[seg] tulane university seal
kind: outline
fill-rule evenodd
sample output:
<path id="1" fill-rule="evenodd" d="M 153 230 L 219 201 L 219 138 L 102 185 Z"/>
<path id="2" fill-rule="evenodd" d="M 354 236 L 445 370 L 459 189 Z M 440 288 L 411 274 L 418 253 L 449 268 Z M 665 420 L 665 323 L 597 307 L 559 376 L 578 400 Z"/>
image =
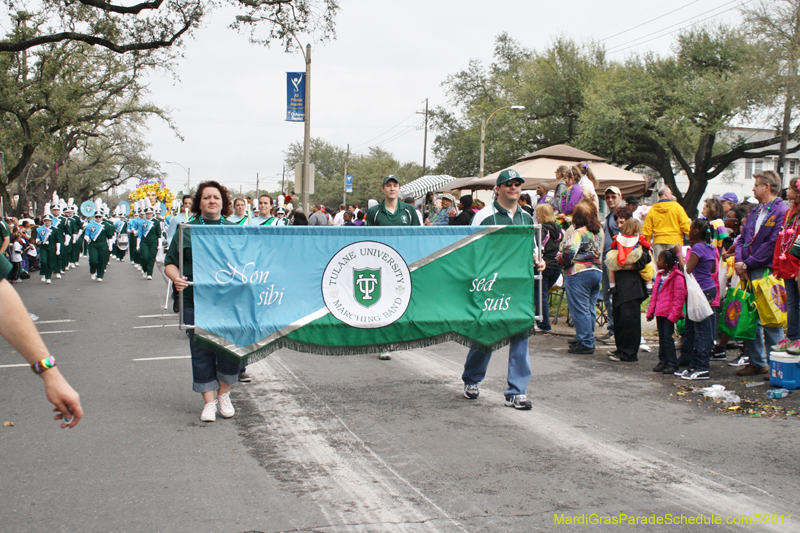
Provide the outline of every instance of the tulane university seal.
<path id="1" fill-rule="evenodd" d="M 391 324 L 403 316 L 409 304 L 411 296 L 411 279 L 407 264 L 396 250 L 382 243 L 371 241 L 361 241 L 349 245 L 341 249 L 332 257 L 327 265 L 322 278 L 322 288 L 323 299 L 327 308 L 333 316 L 352 327 L 361 328 L 378 328 Z"/>

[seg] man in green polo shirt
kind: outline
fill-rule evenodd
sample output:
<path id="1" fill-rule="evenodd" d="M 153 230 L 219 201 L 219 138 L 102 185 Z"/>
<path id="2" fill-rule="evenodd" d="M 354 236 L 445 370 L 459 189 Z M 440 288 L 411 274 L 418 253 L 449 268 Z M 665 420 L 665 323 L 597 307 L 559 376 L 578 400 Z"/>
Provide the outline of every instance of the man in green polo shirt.
<path id="1" fill-rule="evenodd" d="M 415 208 L 411 205 L 398 200 L 400 192 L 400 187 L 398 178 L 392 174 L 383 178 L 383 183 L 381 189 L 384 195 L 384 200 L 380 203 L 370 208 L 367 212 L 365 219 L 365 226 L 419 226 L 420 224 Z M 379 359 L 384 360 L 391 360 L 391 355 L 388 350 L 379 352 Z"/>
<path id="2" fill-rule="evenodd" d="M 384 195 L 384 201 L 368 210 L 365 220 L 365 226 L 419 226 L 420 224 L 414 207 L 411 205 L 398 200 L 400 192 L 400 185 L 397 177 L 393 175 L 384 177 L 381 189 Z"/>
<path id="3" fill-rule="evenodd" d="M 471 225 L 533 225 L 533 218 L 518 206 L 518 201 L 524 181 L 516 171 L 508 169 L 501 172 L 496 181 L 495 193 L 496 199 L 477 213 L 473 218 Z M 529 410 L 533 407 L 526 395 L 526 389 L 531 377 L 531 370 L 529 356 L 528 335 L 515 338 L 510 344 L 507 382 L 508 386 L 505 392 L 505 405 L 520 410 Z M 464 384 L 464 396 L 473 401 L 479 397 L 479 383 L 484 379 L 492 353 L 469 349 L 462 376 Z M 539 259 L 536 267 L 544 271 L 544 262 Z"/>

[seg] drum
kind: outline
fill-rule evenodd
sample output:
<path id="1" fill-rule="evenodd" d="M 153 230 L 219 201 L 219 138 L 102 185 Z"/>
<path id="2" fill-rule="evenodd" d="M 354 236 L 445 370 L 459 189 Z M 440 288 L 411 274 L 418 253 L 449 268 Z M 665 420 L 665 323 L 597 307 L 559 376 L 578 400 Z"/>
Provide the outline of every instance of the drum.
<path id="1" fill-rule="evenodd" d="M 116 244 L 119 249 L 122 250 L 127 250 L 129 245 L 129 237 L 127 233 L 123 233 L 118 235 Z"/>

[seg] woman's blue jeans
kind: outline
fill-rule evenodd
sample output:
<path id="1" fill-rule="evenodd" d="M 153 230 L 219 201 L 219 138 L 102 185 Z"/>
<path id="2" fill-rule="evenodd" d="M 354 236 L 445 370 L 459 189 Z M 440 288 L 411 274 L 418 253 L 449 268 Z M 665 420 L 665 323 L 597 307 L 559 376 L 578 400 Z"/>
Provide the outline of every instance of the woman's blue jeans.
<path id="1" fill-rule="evenodd" d="M 569 310 L 576 332 L 575 339 L 583 348 L 594 348 L 594 332 L 596 317 L 596 306 L 600 295 L 602 274 L 600 270 L 586 270 L 570 276 L 565 276 L 565 288 Z"/>
<path id="2" fill-rule="evenodd" d="M 201 393 L 219 389 L 219 382 L 230 384 L 236 383 L 239 378 L 239 364 L 227 358 L 219 356 L 212 351 L 202 347 L 193 342 L 194 330 L 189 328 L 186 332 L 190 340 L 190 345 L 193 379 L 193 391 Z M 194 325 L 194 308 L 184 307 L 184 323 Z"/>

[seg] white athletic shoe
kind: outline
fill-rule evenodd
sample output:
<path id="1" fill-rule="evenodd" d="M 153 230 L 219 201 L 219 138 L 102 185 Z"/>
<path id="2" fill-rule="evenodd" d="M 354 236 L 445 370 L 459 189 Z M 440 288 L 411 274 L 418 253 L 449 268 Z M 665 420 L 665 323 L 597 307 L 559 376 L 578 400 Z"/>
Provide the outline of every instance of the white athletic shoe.
<path id="1" fill-rule="evenodd" d="M 101 282 L 104 280 L 101 278 L 97 278 L 97 282 Z"/>
<path id="2" fill-rule="evenodd" d="M 145 278 L 146 280 L 147 276 L 146 272 L 143 271 L 142 274 L 143 272 L 143 278 Z"/>
<path id="3" fill-rule="evenodd" d="M 230 392 L 218 395 L 217 400 L 219 404 L 220 410 L 220 414 L 225 418 L 232 418 L 235 414 L 235 409 L 232 404 L 230 398 Z"/>
<path id="4" fill-rule="evenodd" d="M 67 271 L 71 270 L 70 269 L 70 265 L 68 265 L 70 264 L 66 265 L 64 270 Z"/>
<path id="5" fill-rule="evenodd" d="M 45 282 L 46 284 L 50 284 L 52 283 L 50 279 L 47 279 Z"/>
<path id="6" fill-rule="evenodd" d="M 200 420 L 204 422 L 213 422 L 216 420 L 217 404 L 216 400 L 212 402 L 206 403 L 200 416 Z"/>
<path id="7" fill-rule="evenodd" d="M 96 273 L 92 273 L 91 275 L 91 279 L 96 281 L 97 277 Z"/>
<path id="8" fill-rule="evenodd" d="M 58 279 L 62 279 L 62 275 L 59 273 L 54 276 Z"/>
<path id="9" fill-rule="evenodd" d="M 41 280 L 44 284 L 46 282 L 46 278 L 47 277 L 43 276 L 42 275 Z"/>
<path id="10" fill-rule="evenodd" d="M 391 360 L 391 352 L 387 350 L 388 351 L 381 351 L 379 354 L 379 359 L 382 360 Z"/>
<path id="11" fill-rule="evenodd" d="M 152 276 L 148 275 L 147 278 L 147 280 L 152 280 Z"/>

